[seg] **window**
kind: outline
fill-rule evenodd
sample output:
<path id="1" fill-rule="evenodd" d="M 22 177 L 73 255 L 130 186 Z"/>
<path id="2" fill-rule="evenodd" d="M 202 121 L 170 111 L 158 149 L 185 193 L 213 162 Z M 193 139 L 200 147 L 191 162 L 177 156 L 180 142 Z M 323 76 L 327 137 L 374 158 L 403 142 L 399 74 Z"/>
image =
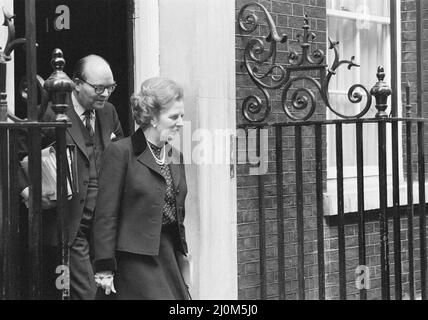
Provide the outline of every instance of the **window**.
<path id="1" fill-rule="evenodd" d="M 349 88 L 358 83 L 364 85 L 369 91 L 377 80 L 376 75 L 378 66 L 383 66 L 386 74 L 385 82 L 390 82 L 392 72 L 396 72 L 400 79 L 399 66 L 393 67 L 397 70 L 391 70 L 390 5 L 390 0 L 327 0 L 327 32 L 330 39 L 339 41 L 338 51 L 340 60 L 350 60 L 353 55 L 360 67 L 348 70 L 344 64 L 332 78 L 329 89 L 330 101 L 333 108 L 341 113 L 349 116 L 357 114 L 365 107 L 365 100 L 360 104 L 352 104 L 347 97 Z M 350 185 L 352 189 L 356 189 L 356 138 L 355 125 L 343 125 L 343 157 L 345 185 L 345 193 Z M 370 185 L 370 177 L 373 177 L 373 184 L 378 182 L 374 178 L 378 176 L 377 124 L 364 124 L 364 139 L 363 143 L 364 155 L 364 173 L 366 177 L 366 183 Z M 336 163 L 335 126 L 327 126 L 327 172 L 328 184 L 336 183 Z M 371 109 L 365 116 L 370 118 L 374 117 L 377 111 L 373 101 Z M 333 50 L 329 50 L 328 61 L 330 66 L 334 58 Z M 336 115 L 327 110 L 327 119 L 337 119 Z M 327 185 L 327 193 L 336 187 Z M 391 166 L 388 162 L 388 170 L 390 176 Z M 355 201 L 348 199 L 344 199 L 350 203 Z M 390 141 L 388 141 L 388 149 L 390 150 Z M 390 161 L 390 155 L 386 158 Z M 395 48 L 399 53 L 399 48 Z M 390 133 L 386 133 L 389 138 Z"/>
<path id="2" fill-rule="evenodd" d="M 376 81 L 376 72 L 379 65 L 384 66 L 387 75 L 391 76 L 390 59 L 390 33 L 389 0 L 328 0 L 327 5 L 328 33 L 331 38 L 339 41 L 339 55 L 341 59 L 350 59 L 353 55 L 362 67 L 348 70 L 343 65 L 337 75 L 332 78 L 330 86 L 330 98 L 332 106 L 341 113 L 348 115 L 357 114 L 360 109 L 364 107 L 364 104 L 356 105 L 352 104 L 348 101 L 347 94 L 350 87 L 357 83 L 362 83 L 369 91 Z M 373 125 L 364 125 L 364 163 L 366 175 L 377 174 L 377 145 L 371 142 L 377 141 L 377 126 Z M 344 144 L 344 173 L 346 177 L 356 176 L 355 141 L 355 126 L 343 126 L 343 135 L 346 140 Z M 330 127 L 328 131 L 328 169 L 328 177 L 334 177 L 336 161 L 334 128 Z M 366 117 L 374 117 L 376 110 L 373 105 Z M 327 116 L 330 120 L 337 117 L 329 111 Z M 329 52 L 329 62 L 334 58 L 332 52 Z"/>

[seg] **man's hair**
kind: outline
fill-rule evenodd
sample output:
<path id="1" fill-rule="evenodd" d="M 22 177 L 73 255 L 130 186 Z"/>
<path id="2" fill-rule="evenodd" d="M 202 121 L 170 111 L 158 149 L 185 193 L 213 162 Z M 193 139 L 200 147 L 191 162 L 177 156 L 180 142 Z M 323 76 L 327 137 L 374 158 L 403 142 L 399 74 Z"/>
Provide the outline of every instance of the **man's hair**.
<path id="1" fill-rule="evenodd" d="M 74 64 L 73 75 L 72 73 L 73 80 L 77 78 L 79 79 L 86 80 L 85 71 L 85 67 L 89 60 L 94 59 L 99 59 L 103 61 L 108 65 L 110 66 L 110 65 L 103 57 L 96 55 L 92 54 L 84 57 L 77 61 L 75 65 Z"/>

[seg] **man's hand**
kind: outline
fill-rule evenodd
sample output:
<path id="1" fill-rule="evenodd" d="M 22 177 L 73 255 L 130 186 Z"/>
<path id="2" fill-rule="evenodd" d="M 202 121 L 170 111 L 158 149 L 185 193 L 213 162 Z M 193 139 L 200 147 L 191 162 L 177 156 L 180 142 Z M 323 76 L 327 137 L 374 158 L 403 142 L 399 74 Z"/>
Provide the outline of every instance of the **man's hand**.
<path id="1" fill-rule="evenodd" d="M 56 207 L 56 201 L 54 200 L 50 200 L 50 197 L 54 195 L 54 193 L 46 193 L 42 194 L 42 209 L 44 210 L 51 209 Z"/>
<path id="2" fill-rule="evenodd" d="M 54 201 L 50 200 L 50 197 L 53 196 L 54 193 L 43 193 L 42 195 L 41 202 L 43 211 L 44 210 L 51 209 L 55 207 L 56 207 L 56 201 Z M 21 192 L 21 196 L 22 196 L 24 200 L 24 203 L 28 209 L 29 205 L 29 187 L 27 187 Z"/>
<path id="3" fill-rule="evenodd" d="M 104 272 L 99 272 L 95 274 L 95 282 L 97 287 L 100 287 L 105 290 L 105 294 L 108 295 L 112 292 L 116 294 L 116 291 L 114 287 L 114 277 L 112 272 L 111 271 L 108 271 Z"/>

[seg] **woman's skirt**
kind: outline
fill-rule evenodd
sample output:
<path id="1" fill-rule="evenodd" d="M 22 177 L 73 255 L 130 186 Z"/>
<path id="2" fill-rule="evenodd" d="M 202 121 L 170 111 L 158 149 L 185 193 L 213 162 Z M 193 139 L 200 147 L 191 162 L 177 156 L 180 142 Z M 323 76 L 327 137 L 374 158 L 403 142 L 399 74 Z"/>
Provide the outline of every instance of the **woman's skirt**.
<path id="1" fill-rule="evenodd" d="M 176 257 L 176 247 L 179 240 L 175 226 L 163 227 L 160 238 L 160 243 L 159 254 L 156 256 L 142 255 L 124 252 L 117 252 L 117 269 L 114 279 L 114 285 L 117 292 L 114 296 L 115 299 L 136 300 L 189 300 L 189 295 L 179 268 Z"/>

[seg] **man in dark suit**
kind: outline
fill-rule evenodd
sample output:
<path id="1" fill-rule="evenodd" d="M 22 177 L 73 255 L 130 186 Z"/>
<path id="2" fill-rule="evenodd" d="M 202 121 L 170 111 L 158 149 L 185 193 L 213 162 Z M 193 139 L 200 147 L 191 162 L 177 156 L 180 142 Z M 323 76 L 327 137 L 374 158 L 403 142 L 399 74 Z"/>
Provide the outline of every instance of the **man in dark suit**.
<path id="1" fill-rule="evenodd" d="M 75 88 L 71 94 L 72 106 L 66 113 L 73 125 L 67 129 L 66 139 L 68 144 L 76 145 L 76 154 L 78 191 L 68 203 L 68 211 L 65 218 L 68 229 L 68 233 L 70 252 L 70 279 L 71 299 L 94 299 L 96 294 L 96 288 L 90 256 L 89 239 L 98 190 L 98 176 L 102 153 L 110 142 L 123 137 L 123 132 L 114 106 L 107 101 L 116 86 L 110 66 L 103 58 L 95 55 L 90 55 L 79 60 L 74 68 L 73 77 Z M 46 243 L 57 244 L 55 209 L 44 213 L 44 233 L 47 238 Z M 46 146 L 55 141 L 55 130 L 48 130 L 43 133 L 42 145 Z M 49 195 L 42 194 L 42 205 L 45 210 L 55 207 L 55 203 L 49 200 Z M 48 107 L 43 121 L 55 121 L 55 113 Z M 50 275 L 56 270 L 47 270 Z M 27 196 L 24 190 L 23 194 L 24 200 Z"/>

